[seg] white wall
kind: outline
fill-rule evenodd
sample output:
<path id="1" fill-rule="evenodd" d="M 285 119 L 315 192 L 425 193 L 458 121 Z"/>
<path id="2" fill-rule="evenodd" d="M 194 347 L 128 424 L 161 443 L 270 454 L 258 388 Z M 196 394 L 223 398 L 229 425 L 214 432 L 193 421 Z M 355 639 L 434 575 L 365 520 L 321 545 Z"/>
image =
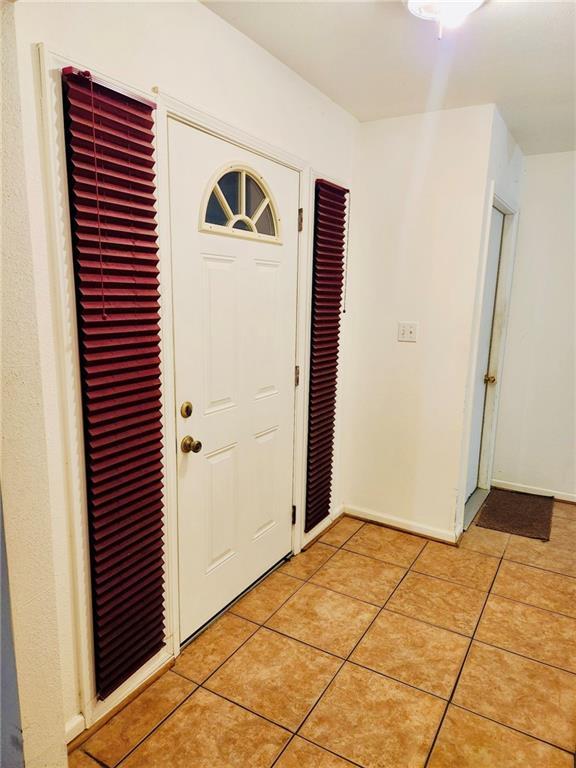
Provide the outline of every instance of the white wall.
<path id="1" fill-rule="evenodd" d="M 477 310 L 483 273 L 483 248 L 491 183 L 514 198 L 518 180 L 518 153 L 492 104 L 380 121 L 362 125 L 354 185 L 347 308 L 343 339 L 342 440 L 339 470 L 342 477 L 342 500 L 344 507 L 403 528 L 452 541 L 457 537 L 457 520 L 463 506 L 462 485 L 465 476 L 467 436 L 469 428 L 469 378 Z M 414 320 L 420 324 L 417 344 L 397 342 L 397 321 Z"/>
<path id="2" fill-rule="evenodd" d="M 320 175 L 349 183 L 357 121 L 262 49 L 199 4 L 165 3 L 30 3 L 25 0 L 4 7 L 5 54 L 11 58 L 7 75 L 11 85 L 5 100 L 13 149 L 7 157 L 4 176 L 9 204 L 3 211 L 13 219 L 6 221 L 4 274 L 7 301 L 3 303 L 4 355 L 3 383 L 3 433 L 5 442 L 2 468 L 7 546 L 13 591 L 23 600 L 14 613 L 14 628 L 27 766 L 49 765 L 53 768 L 63 763 L 64 722 L 73 722 L 78 712 L 79 689 L 75 658 L 73 588 L 70 577 L 70 527 L 63 415 L 69 404 L 61 401 L 61 382 L 54 321 L 56 288 L 45 221 L 37 44 L 41 42 L 84 67 L 92 68 L 147 92 L 155 85 L 176 97 L 309 162 Z"/>
<path id="3" fill-rule="evenodd" d="M 576 244 L 575 230 L 576 198 L 575 190 L 576 152 L 528 156 L 525 161 L 521 209 L 509 325 L 502 380 L 493 473 L 493 483 L 504 487 L 547 494 L 576 501 Z"/>

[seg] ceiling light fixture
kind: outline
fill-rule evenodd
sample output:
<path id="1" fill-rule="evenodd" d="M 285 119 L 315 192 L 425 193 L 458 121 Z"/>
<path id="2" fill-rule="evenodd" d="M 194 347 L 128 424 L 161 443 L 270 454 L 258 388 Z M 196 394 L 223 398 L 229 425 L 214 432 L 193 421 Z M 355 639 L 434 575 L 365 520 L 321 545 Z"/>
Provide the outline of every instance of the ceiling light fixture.
<path id="1" fill-rule="evenodd" d="M 423 0 L 405 0 L 408 9 L 411 13 L 419 18 L 437 23 L 438 27 L 438 36 L 440 40 L 444 28 L 452 29 L 461 25 L 469 15 L 479 8 L 486 0 L 439 0 L 435 1 Z"/>

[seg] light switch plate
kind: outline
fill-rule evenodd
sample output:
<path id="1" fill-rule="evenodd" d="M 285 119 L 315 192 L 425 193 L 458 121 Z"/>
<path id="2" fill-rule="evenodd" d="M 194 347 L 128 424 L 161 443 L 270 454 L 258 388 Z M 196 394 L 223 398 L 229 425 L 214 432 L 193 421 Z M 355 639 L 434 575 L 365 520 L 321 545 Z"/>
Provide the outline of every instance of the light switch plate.
<path id="1" fill-rule="evenodd" d="M 398 321 L 398 342 L 416 342 L 418 333 L 418 323 L 415 321 Z"/>

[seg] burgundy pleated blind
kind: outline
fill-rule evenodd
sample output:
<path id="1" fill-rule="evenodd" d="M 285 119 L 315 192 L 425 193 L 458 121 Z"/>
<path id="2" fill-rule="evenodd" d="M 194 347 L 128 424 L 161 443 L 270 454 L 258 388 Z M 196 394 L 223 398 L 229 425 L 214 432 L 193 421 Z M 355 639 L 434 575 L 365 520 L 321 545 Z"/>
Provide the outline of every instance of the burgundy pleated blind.
<path id="1" fill-rule="evenodd" d="M 348 190 L 342 188 L 324 180 L 316 180 L 315 203 L 312 307 L 307 476 L 305 531 L 309 531 L 330 513 L 339 343 L 340 319 L 343 293 L 347 203 Z"/>
<path id="2" fill-rule="evenodd" d="M 83 406 L 93 608 L 96 682 L 99 698 L 104 698 L 164 646 L 163 496 L 158 257 L 156 225 L 153 126 L 154 105 L 133 99 L 93 81 L 90 74 L 67 68 L 63 70 L 63 94 Z"/>

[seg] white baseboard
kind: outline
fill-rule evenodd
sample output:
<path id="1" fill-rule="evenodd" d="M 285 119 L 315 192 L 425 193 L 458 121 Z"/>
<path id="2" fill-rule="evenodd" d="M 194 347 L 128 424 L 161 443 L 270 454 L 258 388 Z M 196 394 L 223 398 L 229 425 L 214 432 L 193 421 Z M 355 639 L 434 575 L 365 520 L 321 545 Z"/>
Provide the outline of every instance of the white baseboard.
<path id="1" fill-rule="evenodd" d="M 340 506 L 333 510 L 329 516 L 322 521 L 309 532 L 303 534 L 302 543 L 302 547 L 306 546 L 311 541 L 320 535 L 344 513 L 344 507 Z"/>
<path id="2" fill-rule="evenodd" d="M 398 529 L 404 531 L 425 536 L 450 543 L 455 543 L 458 538 L 455 531 L 435 528 L 431 527 L 403 518 L 362 507 L 345 504 L 343 506 L 343 512 L 370 521 L 378 522 Z"/>
<path id="3" fill-rule="evenodd" d="M 500 479 L 496 480 L 493 479 L 491 483 L 491 487 L 507 490 L 529 493 L 537 495 L 552 496 L 557 500 L 564 501 L 576 502 L 576 493 L 568 493 L 551 489 L 547 489 L 509 482 Z"/>
<path id="4" fill-rule="evenodd" d="M 84 717 L 80 713 L 67 720 L 65 727 L 65 733 L 66 743 L 68 744 L 85 730 L 86 726 Z"/>

